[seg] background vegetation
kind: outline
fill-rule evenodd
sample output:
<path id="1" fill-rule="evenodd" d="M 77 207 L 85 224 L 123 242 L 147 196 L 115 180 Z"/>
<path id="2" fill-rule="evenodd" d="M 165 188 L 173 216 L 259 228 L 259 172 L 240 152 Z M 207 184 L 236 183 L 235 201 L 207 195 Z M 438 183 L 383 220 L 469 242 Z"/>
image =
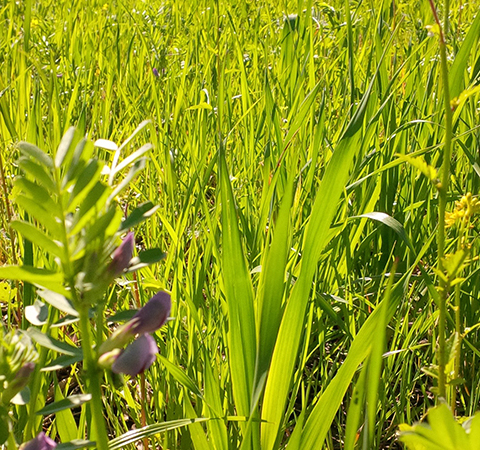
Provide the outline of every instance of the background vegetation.
<path id="1" fill-rule="evenodd" d="M 213 419 L 153 436 L 151 448 L 263 448 L 395 448 L 398 425 L 418 420 L 434 403 L 435 378 L 423 371 L 435 363 L 437 309 L 428 290 L 436 280 L 438 191 L 406 156 L 420 157 L 430 166 L 439 168 L 445 131 L 438 40 L 425 28 L 435 22 L 428 1 L 293 2 L 139 1 L 29 1 L 4 3 L 0 9 L 0 135 L 9 201 L 15 198 L 11 180 L 18 174 L 16 141 L 26 140 L 52 153 L 71 124 L 93 139 L 103 138 L 122 143 L 145 118 L 153 121 L 126 150 L 126 156 L 148 141 L 155 145 L 142 179 L 118 201 L 126 211 L 149 199 L 161 207 L 136 233 L 137 249 L 159 247 L 168 252 L 164 263 L 137 272 L 142 304 L 159 288 L 172 291 L 172 321 L 156 335 L 162 356 L 146 374 L 146 415 L 148 424 L 203 416 Z M 480 401 L 477 325 L 480 321 L 476 225 L 469 230 L 470 251 L 460 284 L 461 316 L 465 333 L 457 408 L 459 415 L 473 415 Z M 477 82 L 480 74 L 479 2 L 451 2 L 450 28 L 446 32 L 453 98 Z M 479 99 L 476 93 L 462 100 L 454 112 L 454 145 L 447 211 L 467 192 L 479 192 Z M 112 438 L 141 425 L 140 400 L 136 378 L 115 386 L 109 379 L 105 381 L 104 406 Z M 55 262 L 29 242 L 11 240 L 5 195 L 1 204 L 0 262 L 9 265 L 16 259 L 53 268 Z M 22 428 L 26 415 L 24 406 L 16 411 L 19 441 L 31 439 L 42 427 L 62 442 L 85 435 L 77 415 L 40 416 L 34 429 Z M 81 369 L 74 364 L 67 370 L 43 373 L 35 408 L 78 390 Z M 21 305 L 3 294 L 2 311 L 6 327 L 30 326 L 20 314 L 36 297 L 29 286 L 20 291 Z M 110 314 L 135 306 L 131 278 L 107 293 Z M 455 226 L 448 231 L 446 253 L 454 251 L 463 237 Z M 52 332 L 59 340 L 75 341 L 75 330 L 59 327 Z M 97 148 L 98 155 L 108 163 L 114 154 Z M 449 309 L 448 330 L 454 330 L 453 309 Z M 48 354 L 45 366 L 56 356 Z"/>

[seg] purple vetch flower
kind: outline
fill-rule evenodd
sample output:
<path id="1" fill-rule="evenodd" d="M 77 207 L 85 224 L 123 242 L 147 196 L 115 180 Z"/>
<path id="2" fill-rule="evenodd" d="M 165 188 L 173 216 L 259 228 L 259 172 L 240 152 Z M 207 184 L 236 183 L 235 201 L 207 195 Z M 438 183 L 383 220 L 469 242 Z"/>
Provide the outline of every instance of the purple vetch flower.
<path id="1" fill-rule="evenodd" d="M 99 361 L 103 367 L 109 366 L 113 355 L 105 355 L 107 353 L 124 346 L 136 335 L 140 335 L 154 332 L 163 326 L 166 322 L 169 316 L 171 308 L 171 299 L 168 293 L 161 291 L 156 294 L 146 303 L 144 307 L 137 311 L 131 320 L 120 326 L 113 332 L 107 340 L 102 343 L 99 349 L 99 353 L 100 357 Z"/>
<path id="2" fill-rule="evenodd" d="M 20 448 L 20 450 L 51 450 L 56 448 L 57 444 L 42 431 L 33 439 L 24 444 Z"/>
<path id="3" fill-rule="evenodd" d="M 155 360 L 158 352 L 158 348 L 153 337 L 148 334 L 143 334 L 139 337 L 123 351 L 113 363 L 111 368 L 114 373 L 123 373 L 133 377 L 143 372 L 150 367 Z"/>
<path id="4" fill-rule="evenodd" d="M 154 67 L 152 70 L 153 74 L 155 77 L 159 77 L 159 73 L 157 69 Z"/>
<path id="5" fill-rule="evenodd" d="M 108 267 L 108 272 L 115 277 L 122 274 L 124 270 L 128 268 L 130 261 L 132 257 L 134 246 L 134 232 L 129 232 L 123 241 L 117 249 L 113 253 L 113 258 L 111 262 Z"/>
<path id="6" fill-rule="evenodd" d="M 132 331 L 137 334 L 151 333 L 161 328 L 166 322 L 169 316 L 171 308 L 171 297 L 167 292 L 160 291 L 149 300 L 131 319 L 134 323 L 132 327 Z"/>

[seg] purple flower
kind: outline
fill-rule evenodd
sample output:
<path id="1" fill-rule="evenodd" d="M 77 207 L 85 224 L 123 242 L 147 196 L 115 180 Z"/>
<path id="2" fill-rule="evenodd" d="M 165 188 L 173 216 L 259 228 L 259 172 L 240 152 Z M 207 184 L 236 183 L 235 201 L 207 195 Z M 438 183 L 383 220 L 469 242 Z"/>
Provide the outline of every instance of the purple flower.
<path id="1" fill-rule="evenodd" d="M 105 354 L 115 349 L 121 348 L 126 344 L 136 335 L 140 335 L 154 332 L 163 326 L 166 322 L 169 316 L 171 308 L 171 299 L 168 293 L 161 291 L 155 295 L 133 316 L 131 320 L 120 326 L 112 333 L 108 339 L 101 344 L 99 351 L 101 363 L 104 367 L 108 366 L 112 356 Z"/>
<path id="2" fill-rule="evenodd" d="M 155 360 L 158 352 L 158 348 L 153 337 L 148 334 L 143 334 L 125 349 L 118 357 L 112 365 L 111 370 L 116 373 L 123 373 L 133 377 L 143 372 L 150 367 Z"/>
<path id="3" fill-rule="evenodd" d="M 129 232 L 123 241 L 117 249 L 113 253 L 113 258 L 111 262 L 108 267 L 108 272 L 114 277 L 121 275 L 128 267 L 130 261 L 132 257 L 134 246 L 134 232 Z"/>
<path id="4" fill-rule="evenodd" d="M 43 432 L 40 432 L 35 438 L 24 444 L 20 448 L 20 450 L 51 450 L 56 448 L 57 444 Z"/>
<path id="5" fill-rule="evenodd" d="M 159 77 L 159 73 L 157 69 L 155 68 L 152 69 L 153 74 L 155 77 Z"/>
<path id="6" fill-rule="evenodd" d="M 134 323 L 131 329 L 135 334 L 151 333 L 161 328 L 166 322 L 169 316 L 171 308 L 171 298 L 168 293 L 161 291 L 155 295 L 133 316 L 132 321 Z"/>

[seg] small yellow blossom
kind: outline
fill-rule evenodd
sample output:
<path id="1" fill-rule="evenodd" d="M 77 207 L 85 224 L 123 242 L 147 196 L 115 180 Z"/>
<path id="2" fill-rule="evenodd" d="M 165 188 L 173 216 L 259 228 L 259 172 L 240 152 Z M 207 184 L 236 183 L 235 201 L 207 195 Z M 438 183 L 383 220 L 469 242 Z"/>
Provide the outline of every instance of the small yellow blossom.
<path id="1" fill-rule="evenodd" d="M 473 216 L 474 215 L 480 212 L 480 203 L 479 198 L 473 197 L 471 193 L 467 193 L 466 195 L 462 197 L 460 201 L 455 201 L 455 209 L 450 213 L 446 212 L 445 217 L 446 225 L 449 227 L 453 225 L 458 221 L 462 221 L 464 224 L 468 223 Z"/>
<path id="2" fill-rule="evenodd" d="M 109 6 L 108 3 L 104 3 L 106 4 L 103 4 L 102 9 L 103 11 L 107 11 Z"/>

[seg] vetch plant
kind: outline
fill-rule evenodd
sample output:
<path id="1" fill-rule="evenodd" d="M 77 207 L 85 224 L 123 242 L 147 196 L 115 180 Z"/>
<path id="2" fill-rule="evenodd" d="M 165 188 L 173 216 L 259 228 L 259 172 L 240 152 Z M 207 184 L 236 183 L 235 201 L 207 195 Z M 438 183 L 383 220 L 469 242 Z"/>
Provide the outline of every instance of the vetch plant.
<path id="1" fill-rule="evenodd" d="M 85 383 L 84 391 L 92 395 L 82 397 L 81 403 L 90 401 L 91 421 L 89 428 L 99 450 L 108 450 L 108 440 L 102 404 L 102 375 L 98 362 L 104 324 L 105 290 L 116 278 L 128 271 L 133 271 L 161 260 L 165 255 L 158 249 L 145 250 L 133 259 L 134 233 L 127 231 L 149 217 L 156 209 L 151 202 L 139 205 L 124 221 L 116 199 L 144 169 L 146 160 L 144 154 L 152 147 L 149 143 L 119 163 L 120 153 L 131 140 L 148 122 L 143 122 L 121 147 L 112 142 L 99 139 L 95 144 L 80 136 L 72 127 L 66 132 L 53 158 L 34 145 L 24 142 L 18 144 L 21 154 L 18 164 L 24 174 L 15 178 L 16 203 L 25 213 L 25 220 L 16 219 L 10 223 L 11 227 L 41 250 L 45 255 L 41 266 L 6 266 L 0 268 L 0 278 L 20 280 L 37 286 L 39 296 L 49 305 L 39 304 L 39 311 L 52 308 L 74 317 L 70 323 L 77 323 L 82 349 L 64 343 L 53 347 L 58 351 L 73 355 L 73 359 L 65 364 L 82 360 Z M 115 367 L 131 375 L 143 372 L 155 360 L 156 344 L 151 336 L 146 336 L 139 326 L 142 322 L 141 317 L 132 322 L 132 335 L 142 333 L 137 343 L 120 354 Z M 52 349 L 53 337 L 32 327 L 27 334 L 46 349 Z M 170 299 L 168 295 L 168 308 L 152 311 L 149 305 L 148 322 L 153 321 L 161 327 L 170 312 Z M 96 146 L 115 151 L 111 167 L 104 166 L 93 154 Z M 20 370 L 14 391 L 23 386 L 31 367 L 27 365 Z M 36 422 L 34 408 L 31 408 L 25 434 L 27 439 Z M 46 321 L 39 315 L 29 319 L 35 325 L 49 324 L 54 316 L 50 312 Z M 49 442 L 40 435 L 30 445 L 34 448 Z M 146 343 L 148 351 L 137 353 L 140 359 L 134 360 L 131 355 Z M 8 387 L 4 398 L 9 399 L 15 392 L 9 392 Z M 79 406 L 78 401 L 73 401 L 65 407 Z M 128 168 L 128 173 L 120 178 L 123 169 Z M 27 219 L 27 215 L 35 220 L 35 224 Z M 120 237 L 126 233 L 124 239 L 118 244 Z M 95 327 L 90 318 L 93 314 Z M 148 331 L 154 331 L 149 324 Z"/>

